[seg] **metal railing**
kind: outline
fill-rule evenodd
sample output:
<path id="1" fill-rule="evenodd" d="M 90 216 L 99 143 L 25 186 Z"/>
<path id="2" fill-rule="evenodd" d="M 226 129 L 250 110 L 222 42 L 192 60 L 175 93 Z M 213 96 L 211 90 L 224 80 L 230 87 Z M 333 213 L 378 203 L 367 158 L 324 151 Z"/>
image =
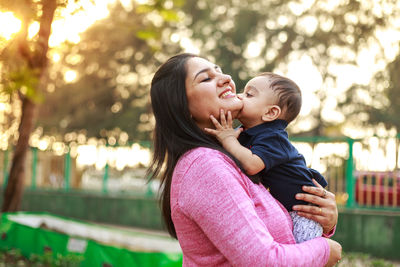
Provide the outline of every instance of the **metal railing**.
<path id="1" fill-rule="evenodd" d="M 149 143 L 132 144 L 124 146 L 114 145 L 108 145 L 95 147 L 95 153 L 89 156 L 98 160 L 102 161 L 101 164 L 79 163 L 79 157 L 82 157 L 82 153 L 77 152 L 77 147 L 73 148 L 67 147 L 64 153 L 57 153 L 51 150 L 41 150 L 35 147 L 31 147 L 27 155 L 25 185 L 26 190 L 46 190 L 75 191 L 86 191 L 99 193 L 144 194 L 149 196 L 154 195 L 157 191 L 157 182 L 148 183 L 145 174 L 145 166 L 138 161 L 130 166 L 126 163 L 125 166 L 116 166 L 117 160 L 115 156 L 120 150 L 129 151 L 133 147 L 140 150 L 149 149 Z M 8 170 L 9 172 L 12 156 L 12 151 L 6 150 L 0 152 L 0 184 L 4 189 L 8 181 Z M 113 154 L 112 156 L 107 156 L 107 152 Z M 124 159 L 126 162 L 126 155 L 122 155 Z M 98 158 L 103 156 L 103 160 Z"/>
<path id="2" fill-rule="evenodd" d="M 304 142 L 313 148 L 313 154 L 318 150 L 317 146 L 325 145 L 319 157 L 313 157 L 308 160 L 306 155 L 306 161 L 313 167 L 315 160 L 317 163 L 315 169 L 320 170 L 328 181 L 328 190 L 335 192 L 337 203 L 348 208 L 369 208 L 400 211 L 400 182 L 399 159 L 399 144 L 400 134 L 395 137 L 381 137 L 379 138 L 375 136 L 361 139 L 353 139 L 346 137 L 296 137 L 291 139 L 296 146 Z M 317 167 L 322 166 L 323 172 Z M 342 149 L 332 149 L 338 147 Z M 301 147 L 298 151 L 302 152 Z"/>
<path id="3" fill-rule="evenodd" d="M 352 139 L 347 137 L 292 137 L 291 141 L 305 157 L 309 166 L 321 172 L 328 181 L 327 189 L 335 193 L 338 205 L 348 208 L 364 208 L 387 209 L 400 211 L 399 134 L 397 137 Z M 79 155 L 70 148 L 65 149 L 65 153 L 56 154 L 52 151 L 43 151 L 36 148 L 31 148 L 28 157 L 26 169 L 27 169 L 26 186 L 29 190 L 39 190 L 39 189 L 68 191 L 73 190 L 89 191 L 107 194 L 143 194 L 152 197 L 157 191 L 158 184 L 149 184 L 144 176 L 145 166 L 126 166 L 121 169 L 117 165 L 114 159 L 107 158 L 102 165 L 96 163 L 79 166 Z M 12 151 L 0 151 L 0 169 L 2 169 L 0 180 L 4 187 L 7 182 L 8 172 L 12 155 Z M 115 154 L 126 153 L 121 150 L 128 147 L 106 145 L 102 147 L 97 147 L 97 152 L 106 150 Z M 149 143 L 141 146 L 149 148 Z"/>

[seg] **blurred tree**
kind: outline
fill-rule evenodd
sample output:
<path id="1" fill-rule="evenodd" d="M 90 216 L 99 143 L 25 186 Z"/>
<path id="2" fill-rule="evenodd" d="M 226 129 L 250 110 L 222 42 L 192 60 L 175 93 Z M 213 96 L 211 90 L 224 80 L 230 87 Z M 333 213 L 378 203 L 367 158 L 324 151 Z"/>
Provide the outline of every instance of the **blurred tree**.
<path id="1" fill-rule="evenodd" d="M 56 0 L 31 1 L 27 0 L 19 0 L 5 1 L 1 1 L 1 7 L 12 11 L 22 19 L 22 28 L 13 41 L 10 42 L 3 50 L 1 54 L 2 67 L 1 74 L 2 90 L 7 91 L 11 97 L 16 93 L 19 97 L 22 103 L 20 121 L 18 129 L 18 140 L 14 152 L 6 190 L 5 189 L 2 211 L 15 211 L 19 209 L 23 190 L 26 154 L 29 144 L 29 138 L 34 126 L 36 107 L 40 97 L 40 92 L 44 85 L 44 75 L 48 59 L 47 58 L 48 44 L 53 18 L 58 4 Z M 32 40 L 28 40 L 28 27 L 32 21 L 36 21 L 41 25 L 37 37 Z"/>
<path id="2" fill-rule="evenodd" d="M 148 96 L 149 83 L 155 68 L 169 56 L 182 51 L 195 51 L 220 65 L 224 72 L 231 74 L 240 90 L 249 78 L 262 71 L 273 71 L 285 74 L 290 72 L 292 77 L 305 91 L 312 92 L 304 95 L 306 102 L 312 104 L 309 115 L 300 118 L 291 128 L 293 133 L 312 135 L 340 134 L 340 128 L 346 121 L 342 113 L 336 112 L 333 117 L 326 114 L 336 110 L 344 95 L 337 95 L 338 88 L 344 92 L 346 88 L 338 81 L 342 74 L 339 67 L 360 67 L 360 54 L 373 46 L 383 46 L 378 33 L 394 26 L 392 21 L 399 18 L 397 3 L 391 0 L 341 1 L 287 1 L 281 0 L 267 1 L 249 0 L 245 1 L 231 0 L 212 1 L 202 0 L 188 0 L 184 2 L 170 1 L 154 1 L 144 6 L 133 1 L 130 8 L 116 5 L 109 18 L 97 23 L 82 36 L 81 42 L 71 48 L 63 57 L 63 64 L 53 64 L 54 78 L 48 89 L 56 92 L 48 94 L 49 104 L 41 110 L 41 122 L 47 132 L 64 134 L 73 131 L 83 130 L 90 136 L 104 137 L 126 131 L 132 140 L 147 140 L 152 129 L 151 115 L 149 115 Z M 76 82 L 66 83 L 63 79 L 66 68 L 74 70 L 79 74 Z M 386 63 L 390 61 L 381 48 L 374 60 Z M 316 88 L 305 88 L 302 84 L 308 85 L 307 80 L 315 80 Z M 304 70 L 312 68 L 313 72 L 306 76 Z M 290 66 L 291 62 L 298 62 L 297 67 Z M 180 12 L 174 11 L 182 5 Z"/>
<path id="3" fill-rule="evenodd" d="M 39 125 L 43 125 L 45 132 L 53 135 L 64 134 L 74 131 L 83 131 L 89 136 L 105 138 L 112 136 L 118 138 L 121 132 L 129 133 L 130 140 L 149 140 L 152 127 L 149 115 L 150 111 L 148 93 L 150 82 L 155 69 L 166 57 L 179 52 L 179 46 L 172 44 L 169 37 L 179 19 L 175 9 L 181 5 L 180 1 L 155 1 L 147 5 L 141 5 L 133 2 L 127 7 L 118 2 L 111 8 L 109 16 L 105 19 L 97 22 L 83 34 L 80 43 L 64 47 L 61 63 L 53 64 L 49 75 L 55 77 L 48 85 L 50 89 L 46 94 L 47 104 L 42 106 L 40 112 Z M 66 70 L 73 70 L 78 74 L 75 82 L 65 82 L 64 75 Z"/>
<path id="4" fill-rule="evenodd" d="M 346 92 L 346 97 L 340 104 L 341 109 L 348 119 L 356 122 L 360 127 L 371 126 L 382 124 L 388 129 L 395 128 L 397 133 L 400 133 L 400 104 L 400 78 L 399 74 L 400 66 L 400 54 L 398 54 L 394 60 L 387 65 L 385 69 L 377 73 L 369 85 L 355 84 Z"/>
<path id="5" fill-rule="evenodd" d="M 388 62 L 383 48 L 384 44 L 378 34 L 391 27 L 396 28 L 395 21 L 399 19 L 398 1 L 375 1 L 371 0 L 361 1 L 299 1 L 287 1 L 283 0 L 265 1 L 250 0 L 244 1 L 231 0 L 215 1 L 198 0 L 200 1 L 186 1 L 185 12 L 188 16 L 185 27 L 178 33 L 182 39 L 189 38 L 200 49 L 200 53 L 220 64 L 224 72 L 231 74 L 239 89 L 244 87 L 246 81 L 257 73 L 263 71 L 289 72 L 290 62 L 301 62 L 291 73 L 300 85 L 307 79 L 314 79 L 321 87 L 314 89 L 315 96 L 311 110 L 311 114 L 296 121 L 299 126 L 295 131 L 310 135 L 340 134 L 340 129 L 334 129 L 346 121 L 342 114 L 335 114 L 334 118 L 327 116 L 328 111 L 336 110 L 338 96 L 331 89 L 339 87 L 338 78 L 346 74 L 337 72 L 338 66 L 352 67 L 356 68 L 361 65 L 360 54 L 371 47 L 377 46 L 382 48 L 376 56 L 376 61 L 384 64 Z M 317 68 L 315 74 L 304 77 L 304 70 L 313 65 Z M 309 121 L 302 125 L 301 121 Z M 304 68 L 301 64 L 308 64 Z"/>

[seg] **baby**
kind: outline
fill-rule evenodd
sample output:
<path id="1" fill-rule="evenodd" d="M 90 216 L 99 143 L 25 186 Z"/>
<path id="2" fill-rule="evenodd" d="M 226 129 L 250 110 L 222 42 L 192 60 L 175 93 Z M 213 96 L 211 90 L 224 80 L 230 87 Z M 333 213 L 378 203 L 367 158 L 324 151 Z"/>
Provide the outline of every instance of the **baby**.
<path id="1" fill-rule="evenodd" d="M 292 80 L 273 73 L 266 72 L 258 75 L 246 84 L 243 94 L 237 95 L 243 102 L 243 108 L 237 117 L 244 127 L 236 130 L 232 128 L 232 116 L 228 110 L 227 119 L 222 109 L 219 123 L 211 114 L 211 119 L 217 129 L 204 129 L 210 134 L 214 135 L 228 152 L 232 154 L 241 163 L 243 168 L 248 175 L 260 174 L 262 183 L 276 199 L 280 201 L 289 212 L 293 221 L 293 233 L 297 243 L 303 242 L 322 235 L 323 230 L 321 225 L 314 221 L 300 216 L 292 209 L 293 205 L 306 203 L 295 199 L 295 195 L 300 192 L 303 185 L 314 186 L 312 178 L 324 187 L 328 184 L 323 176 L 317 171 L 307 167 L 304 158 L 290 142 L 285 127 L 298 116 L 301 108 L 301 92 L 299 88 Z"/>

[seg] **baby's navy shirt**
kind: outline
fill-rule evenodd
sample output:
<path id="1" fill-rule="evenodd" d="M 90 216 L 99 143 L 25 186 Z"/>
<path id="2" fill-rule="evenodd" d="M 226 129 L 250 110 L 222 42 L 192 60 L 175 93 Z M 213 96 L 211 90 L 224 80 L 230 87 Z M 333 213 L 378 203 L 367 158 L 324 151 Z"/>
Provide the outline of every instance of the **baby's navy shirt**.
<path id="1" fill-rule="evenodd" d="M 252 153 L 260 157 L 263 161 L 265 165 L 265 169 L 260 172 L 262 184 L 269 189 L 271 194 L 279 201 L 283 204 L 288 211 L 292 211 L 293 205 L 300 204 L 308 204 L 310 203 L 294 199 L 297 193 L 303 192 L 301 187 L 304 185 L 314 186 L 312 179 L 313 178 L 321 185 L 325 187 L 327 183 L 323 176 L 317 171 L 307 167 L 304 158 L 290 142 L 286 130 L 288 123 L 283 120 L 276 120 L 271 122 L 267 122 L 245 130 L 240 135 L 238 139 L 242 145 L 250 149 Z"/>

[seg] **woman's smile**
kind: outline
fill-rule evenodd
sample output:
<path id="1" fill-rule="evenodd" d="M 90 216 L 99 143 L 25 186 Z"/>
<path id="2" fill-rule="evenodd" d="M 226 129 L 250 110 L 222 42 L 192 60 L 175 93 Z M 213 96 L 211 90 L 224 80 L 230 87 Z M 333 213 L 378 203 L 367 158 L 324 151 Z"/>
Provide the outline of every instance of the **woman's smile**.
<path id="1" fill-rule="evenodd" d="M 232 88 L 229 86 L 228 85 L 227 89 L 222 92 L 219 96 L 219 98 L 223 99 L 228 98 L 236 97 L 236 94 L 234 94 Z"/>

